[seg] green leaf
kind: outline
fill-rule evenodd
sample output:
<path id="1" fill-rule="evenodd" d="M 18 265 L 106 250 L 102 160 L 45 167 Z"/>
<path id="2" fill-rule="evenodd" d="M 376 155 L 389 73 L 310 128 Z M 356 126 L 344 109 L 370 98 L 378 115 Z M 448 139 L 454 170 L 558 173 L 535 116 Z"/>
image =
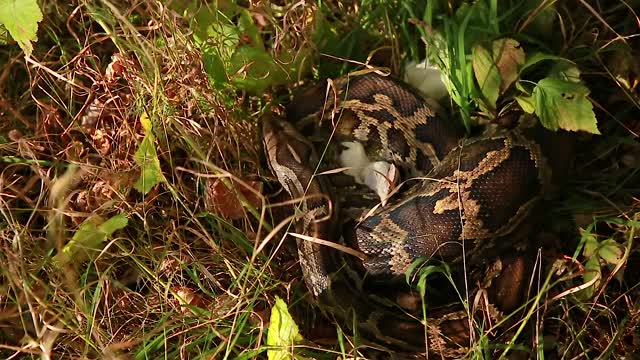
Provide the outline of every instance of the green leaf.
<path id="1" fill-rule="evenodd" d="M 298 74 L 305 71 L 309 65 L 310 50 L 304 50 L 299 52 L 294 55 L 287 53 L 278 54 L 278 58 L 274 59 L 271 54 L 264 50 L 250 46 L 241 46 L 233 55 L 230 62 L 231 64 L 228 74 L 232 74 L 231 79 L 236 86 L 253 94 L 259 94 L 265 91 L 269 86 L 284 84 L 292 81 L 297 78 Z"/>
<path id="2" fill-rule="evenodd" d="M 481 46 L 477 46 L 473 49 L 472 58 L 473 70 L 479 86 L 489 108 L 493 110 L 496 106 L 496 104 L 499 94 L 500 85 L 502 80 L 497 67 L 489 51 Z"/>
<path id="3" fill-rule="evenodd" d="M 600 134 L 592 107 L 591 103 L 588 99 L 589 89 L 581 84 L 555 78 L 548 77 L 539 81 L 533 91 L 533 96 L 535 104 L 535 111 L 544 127 L 555 131 L 559 128 L 571 131 L 584 131 L 595 134 Z"/>
<path id="4" fill-rule="evenodd" d="M 244 34 L 250 39 L 252 46 L 259 48 L 264 49 L 264 46 L 261 34 L 259 28 L 255 24 L 251 15 L 250 11 L 245 9 L 240 14 L 238 21 L 238 27 L 240 32 Z"/>
<path id="5" fill-rule="evenodd" d="M 193 17 L 190 27 L 193 29 L 195 42 L 200 45 L 210 42 L 219 48 L 219 52 L 224 55 L 228 59 L 235 49 L 239 42 L 240 37 L 236 26 L 230 22 L 229 17 L 213 5 L 201 6 Z"/>
<path id="6" fill-rule="evenodd" d="M 136 164 L 141 167 L 141 173 L 139 179 L 134 183 L 134 188 L 145 195 L 157 184 L 166 181 L 162 173 L 155 146 L 155 139 L 152 132 L 151 126 L 151 122 L 147 114 L 143 113 L 140 118 L 142 124 L 146 134 L 139 146 L 134 156 Z"/>
<path id="7" fill-rule="evenodd" d="M 224 64 L 218 52 L 217 46 L 206 45 L 201 48 L 202 50 L 202 58 L 204 67 L 211 80 L 216 84 L 222 84 L 227 82 L 227 75 Z"/>
<path id="8" fill-rule="evenodd" d="M 502 80 L 500 84 L 500 93 L 503 93 L 518 79 L 520 67 L 524 64 L 525 58 L 525 54 L 518 41 L 508 38 L 495 40 L 492 45 L 493 47 L 493 58 L 499 73 Z"/>
<path id="9" fill-rule="evenodd" d="M 581 241 L 584 243 L 583 254 L 587 259 L 584 266 L 583 280 L 586 284 L 598 276 L 601 276 L 602 268 L 606 263 L 612 265 L 618 265 L 623 260 L 625 252 L 625 247 L 612 239 L 609 239 L 599 242 L 589 229 L 583 233 Z M 599 279 L 590 286 L 579 293 L 581 299 L 586 300 L 590 298 L 595 290 L 600 284 Z M 618 271 L 615 276 L 620 281 L 622 281 L 623 271 Z"/>
<path id="10" fill-rule="evenodd" d="M 204 43 L 215 46 L 218 53 L 224 61 L 229 61 L 240 41 L 240 37 L 237 29 L 235 26 L 224 23 L 214 23 L 209 26 L 207 34 L 209 36 L 203 40 Z"/>
<path id="11" fill-rule="evenodd" d="M 610 264 L 617 265 L 622 259 L 624 255 L 624 249 L 622 245 L 612 239 L 608 239 L 601 242 L 598 251 L 598 255 L 604 260 Z"/>
<path id="12" fill-rule="evenodd" d="M 601 269 L 598 257 L 596 256 L 591 256 L 586 262 L 583 276 L 583 280 L 586 284 L 596 278 L 601 276 Z M 598 288 L 600 282 L 601 281 L 597 280 L 590 286 L 582 290 L 580 294 L 585 300 L 591 298 L 593 294 L 594 290 Z"/>
<path id="13" fill-rule="evenodd" d="M 268 329 L 267 340 L 267 345 L 271 347 L 277 348 L 268 350 L 268 360 L 285 360 L 294 359 L 293 350 L 293 345 L 302 341 L 303 339 L 299 332 L 298 327 L 289 312 L 286 303 L 280 298 L 276 296 L 276 301 L 271 310 L 270 324 Z"/>
<path id="14" fill-rule="evenodd" d="M 547 60 L 554 60 L 572 63 L 574 63 L 565 58 L 559 56 L 543 53 L 534 53 L 528 57 L 520 69 L 520 75 L 526 70 L 536 64 L 542 61 Z"/>
<path id="15" fill-rule="evenodd" d="M 584 272 L 582 277 L 585 284 L 587 283 L 595 278 L 595 277 L 600 276 L 601 271 L 599 259 L 596 254 L 599 244 L 595 235 L 591 233 L 591 229 L 589 228 L 584 231 L 581 237 L 581 242 L 583 245 L 582 253 L 586 259 Z M 590 286 L 577 293 L 576 296 L 585 301 L 592 297 L 595 288 L 599 285 L 597 281 Z"/>
<path id="16" fill-rule="evenodd" d="M 114 216 L 98 226 L 98 230 L 104 233 L 108 236 L 112 235 L 115 231 L 119 230 L 127 226 L 128 222 L 128 218 L 123 214 L 119 214 Z"/>
<path id="17" fill-rule="evenodd" d="M 584 242 L 584 246 L 583 253 L 585 257 L 591 257 L 595 255 L 598 248 L 598 243 L 597 239 L 591 232 L 583 234 L 582 239 Z"/>
<path id="18" fill-rule="evenodd" d="M 231 65 L 229 72 L 232 76 L 232 82 L 244 89 L 252 93 L 260 93 L 265 91 L 270 85 L 282 82 L 288 76 L 275 62 L 269 53 L 264 50 L 249 46 L 241 46 L 233 55 L 230 61 Z"/>
<path id="19" fill-rule="evenodd" d="M 37 41 L 37 37 L 38 23 L 44 18 L 36 0 L 0 0 L 0 22 L 6 29 L 14 40 L 17 41 L 27 57 L 31 55 L 33 48 L 32 41 Z"/>
<path id="20" fill-rule="evenodd" d="M 535 105 L 531 96 L 515 96 L 515 99 L 521 107 L 526 113 L 530 114 L 534 113 L 535 109 Z"/>
<path id="21" fill-rule="evenodd" d="M 74 234 L 72 238 L 54 258 L 54 262 L 61 266 L 66 265 L 73 261 L 77 263 L 82 262 L 94 256 L 102 249 L 102 245 L 108 237 L 110 237 L 114 232 L 128 226 L 128 221 L 127 216 L 123 214 L 118 214 L 105 221 L 100 216 L 93 216 L 84 221 L 79 228 Z"/>
<path id="22" fill-rule="evenodd" d="M 479 86 L 484 99 L 479 105 L 484 112 L 489 112 L 495 110 L 497 101 L 500 95 L 504 93 L 518 78 L 520 66 L 524 63 L 525 55 L 518 42 L 512 39 L 506 38 L 497 40 L 492 43 L 491 52 L 480 45 L 474 47 L 471 60 L 474 75 Z"/>
<path id="23" fill-rule="evenodd" d="M 517 81 L 515 84 L 517 90 L 527 95 L 530 95 L 534 86 L 527 81 Z"/>

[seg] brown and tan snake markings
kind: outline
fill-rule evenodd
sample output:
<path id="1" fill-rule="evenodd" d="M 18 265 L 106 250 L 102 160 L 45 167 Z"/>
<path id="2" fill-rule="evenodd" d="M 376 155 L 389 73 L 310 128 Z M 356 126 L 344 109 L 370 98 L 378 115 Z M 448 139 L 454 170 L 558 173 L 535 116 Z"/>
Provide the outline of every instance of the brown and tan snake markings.
<path id="1" fill-rule="evenodd" d="M 547 145 L 555 150 L 553 136 L 538 127 L 517 126 L 511 129 L 499 129 L 465 140 L 455 120 L 438 116 L 419 94 L 404 84 L 376 73 L 331 81 L 320 84 L 294 99 L 286 111 L 290 122 L 274 118 L 264 119 L 263 133 L 268 160 L 279 181 L 292 198 L 302 199 L 300 208 L 305 215 L 296 223 L 296 231 L 303 234 L 352 246 L 367 255 L 363 261 L 309 241 L 297 240 L 300 261 L 308 288 L 319 301 L 320 309 L 349 326 L 357 319 L 354 331 L 373 346 L 423 355 L 427 352 L 446 357 L 460 357 L 469 351 L 470 340 L 469 311 L 465 311 L 458 302 L 427 313 L 425 320 L 419 311 L 415 314 L 387 301 L 394 294 L 374 293 L 368 279 L 402 277 L 416 259 L 425 257 L 448 262 L 454 272 L 470 274 L 470 300 L 486 292 L 489 298 L 471 318 L 477 323 L 495 323 L 504 311 L 511 311 L 521 305 L 529 264 L 515 250 L 527 248 L 521 237 L 513 235 L 527 219 L 540 200 L 550 193 L 557 173 L 545 152 Z M 349 220 L 337 210 L 343 205 L 333 194 L 338 192 L 325 176 L 314 176 L 315 170 L 341 166 L 321 161 L 315 146 L 322 146 L 322 141 L 334 143 L 357 142 L 363 145 L 370 160 L 393 163 L 401 169 L 403 180 L 413 176 L 423 176 L 410 181 L 382 207 L 362 218 Z M 323 138 L 316 145 L 303 136 L 292 124 L 333 135 L 333 139 Z M 340 152 L 340 146 L 331 146 L 327 158 L 332 159 L 331 151 Z M 333 210 L 328 210 L 327 197 L 333 199 Z"/>

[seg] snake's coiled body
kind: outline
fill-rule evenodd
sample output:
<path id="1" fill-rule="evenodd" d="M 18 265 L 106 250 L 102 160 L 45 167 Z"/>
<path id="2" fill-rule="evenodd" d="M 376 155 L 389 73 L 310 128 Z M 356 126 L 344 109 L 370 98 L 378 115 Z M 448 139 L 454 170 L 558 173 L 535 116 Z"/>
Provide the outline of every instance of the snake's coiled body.
<path id="1" fill-rule="evenodd" d="M 288 117 L 302 128 L 325 129 L 325 135 L 332 134 L 332 143 L 357 142 L 363 145 L 372 161 L 390 162 L 401 168 L 404 176 L 425 175 L 429 177 L 409 182 L 409 189 L 392 197 L 389 203 L 357 223 L 345 224 L 338 211 L 331 186 L 323 176 L 313 176 L 322 167 L 314 145 L 288 122 L 270 118 L 264 120 L 263 134 L 269 162 L 279 181 L 291 196 L 301 200 L 301 215 L 296 231 L 308 236 L 354 245 L 367 256 L 361 261 L 310 241 L 297 240 L 300 260 L 306 282 L 312 293 L 322 301 L 322 307 L 347 322 L 357 318 L 357 331 L 378 343 L 412 351 L 431 352 L 450 357 L 462 356 L 469 341 L 469 312 L 460 312 L 460 307 L 446 308 L 428 314 L 427 325 L 398 308 L 394 309 L 377 294 L 371 294 L 361 275 L 403 275 L 415 259 L 422 257 L 436 258 L 452 263 L 455 271 L 462 271 L 458 265 L 464 256 L 473 280 L 486 285 L 490 298 L 485 307 L 490 318 L 520 305 L 527 269 L 526 263 L 511 250 L 517 247 L 515 234 L 537 204 L 552 188 L 555 167 L 565 159 L 559 155 L 553 163 L 545 151 L 558 151 L 560 145 L 544 131 L 536 127 L 518 127 L 508 130 L 497 130 L 473 139 L 462 140 L 460 130 L 453 120 L 437 117 L 430 106 L 414 91 L 405 85 L 389 78 L 370 74 L 349 79 L 343 78 L 330 82 L 331 86 L 319 86 L 294 99 L 287 112 Z"/>

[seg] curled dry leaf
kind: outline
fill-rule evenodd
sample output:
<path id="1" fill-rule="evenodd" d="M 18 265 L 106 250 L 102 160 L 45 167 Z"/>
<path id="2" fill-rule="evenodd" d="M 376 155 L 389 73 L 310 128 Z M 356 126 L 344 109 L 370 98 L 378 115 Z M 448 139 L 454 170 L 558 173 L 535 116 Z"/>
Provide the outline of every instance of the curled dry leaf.
<path id="1" fill-rule="evenodd" d="M 208 300 L 195 291 L 187 287 L 176 287 L 173 289 L 175 294 L 176 300 L 182 307 L 182 311 L 186 314 L 189 310 L 185 306 L 196 306 L 202 308 L 207 308 L 211 305 L 211 301 Z"/>
<path id="2" fill-rule="evenodd" d="M 22 140 L 23 135 L 21 131 L 17 129 L 13 129 L 9 131 L 8 135 L 9 139 L 15 142 L 18 142 L 21 138 Z"/>
<path id="3" fill-rule="evenodd" d="M 111 56 L 111 61 L 108 65 L 105 71 L 105 79 L 108 84 L 112 84 L 116 82 L 119 78 L 130 78 L 131 76 L 135 76 L 135 74 L 139 69 L 138 63 L 129 57 L 124 54 L 120 53 L 116 53 Z"/>
<path id="4" fill-rule="evenodd" d="M 71 161 L 75 161 L 80 162 L 81 158 L 85 152 L 85 149 L 83 143 L 79 141 L 73 140 L 69 143 L 69 145 L 64 149 L 65 158 Z"/>
<path id="5" fill-rule="evenodd" d="M 245 211 L 241 202 L 237 195 L 225 185 L 221 179 L 207 179 L 207 183 L 205 191 L 205 202 L 208 209 L 224 218 L 231 220 L 239 219 L 245 216 Z M 256 208 L 260 207 L 261 203 L 260 197 L 254 192 L 237 182 L 230 181 L 238 193 L 242 195 L 246 199 L 248 204 Z M 260 182 L 256 181 L 242 181 L 259 193 L 260 189 Z"/>
<path id="6" fill-rule="evenodd" d="M 108 138 L 104 132 L 100 129 L 94 129 L 96 130 L 90 131 L 91 137 L 93 141 L 95 147 L 101 155 L 105 156 L 109 154 L 111 150 L 111 144 Z"/>
<path id="7" fill-rule="evenodd" d="M 100 117 L 104 110 L 104 103 L 100 99 L 96 98 L 88 105 L 86 110 L 84 114 L 81 119 L 81 126 L 87 129 L 90 129 L 95 127 Z"/>

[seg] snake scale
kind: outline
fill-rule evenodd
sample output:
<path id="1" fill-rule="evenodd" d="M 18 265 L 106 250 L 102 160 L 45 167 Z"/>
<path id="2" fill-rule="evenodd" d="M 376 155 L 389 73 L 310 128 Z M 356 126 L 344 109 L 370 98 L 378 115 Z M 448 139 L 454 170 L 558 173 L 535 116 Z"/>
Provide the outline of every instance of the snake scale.
<path id="1" fill-rule="evenodd" d="M 272 116 L 263 119 L 263 138 L 269 163 L 283 188 L 299 202 L 296 231 L 309 237 L 337 242 L 356 249 L 364 254 L 362 260 L 312 241 L 297 239 L 299 257 L 306 285 L 330 316 L 338 317 L 362 337 L 383 348 L 422 353 L 434 353 L 444 357 L 460 357 L 466 353 L 471 341 L 470 322 L 482 320 L 457 306 L 444 306 L 428 313 L 426 318 L 394 303 L 393 285 L 378 285 L 405 273 L 416 259 L 423 257 L 445 261 L 458 271 L 464 267 L 489 295 L 482 315 L 488 321 L 495 321 L 503 311 L 511 311 L 521 304 L 529 263 L 513 250 L 524 246 L 517 234 L 536 206 L 553 188 L 557 178 L 563 176 L 563 167 L 569 155 L 559 138 L 536 126 L 519 125 L 508 129 L 493 129 L 473 138 L 465 138 L 455 121 L 436 114 L 431 106 L 411 87 L 392 78 L 370 73 L 364 75 L 340 78 L 314 87 L 294 98 L 287 110 L 288 121 Z M 361 143 L 370 162 L 393 164 L 404 179 L 415 177 L 384 206 L 367 212 L 352 222 L 341 214 L 341 203 L 336 195 L 339 191 L 327 176 L 314 175 L 326 168 L 317 148 L 323 143 L 332 145 L 322 151 L 328 159 L 346 149 L 344 144 Z M 313 133 L 324 133 L 316 145 L 313 141 L 314 134 L 302 134 L 309 127 Z"/>

